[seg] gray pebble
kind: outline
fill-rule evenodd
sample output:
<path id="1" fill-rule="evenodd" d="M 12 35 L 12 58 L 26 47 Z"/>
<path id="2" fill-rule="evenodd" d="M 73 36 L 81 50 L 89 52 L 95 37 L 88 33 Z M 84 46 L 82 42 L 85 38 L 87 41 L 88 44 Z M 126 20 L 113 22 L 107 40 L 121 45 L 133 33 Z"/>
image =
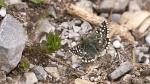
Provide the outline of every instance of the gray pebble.
<path id="1" fill-rule="evenodd" d="M 115 80 L 119 78 L 128 72 L 133 69 L 133 65 L 129 62 L 128 61 L 121 63 L 119 67 L 117 68 L 116 69 L 116 70 L 112 72 L 109 76 L 109 77 L 111 80 Z"/>

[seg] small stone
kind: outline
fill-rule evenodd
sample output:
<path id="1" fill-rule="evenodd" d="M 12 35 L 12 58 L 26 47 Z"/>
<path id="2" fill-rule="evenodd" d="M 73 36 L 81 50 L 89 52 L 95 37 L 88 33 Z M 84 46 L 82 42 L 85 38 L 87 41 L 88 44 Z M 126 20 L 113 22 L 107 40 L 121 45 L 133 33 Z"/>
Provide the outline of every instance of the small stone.
<path id="1" fill-rule="evenodd" d="M 26 72 L 28 73 L 24 73 L 24 75 L 25 79 L 21 81 L 22 83 L 20 84 L 34 84 L 38 82 L 38 78 L 37 80 L 35 73 L 31 72 Z"/>
<path id="2" fill-rule="evenodd" d="M 78 33 L 72 32 L 73 33 L 69 33 L 69 38 L 79 37 L 80 35 Z"/>
<path id="3" fill-rule="evenodd" d="M 126 8 L 130 0 L 111 0 L 115 2 L 114 9 L 114 11 L 119 12 L 120 11 L 124 11 Z"/>
<path id="4" fill-rule="evenodd" d="M 65 28 L 69 28 L 69 23 L 68 22 L 64 22 L 59 25 L 59 26 L 63 28 L 61 29 Z"/>
<path id="5" fill-rule="evenodd" d="M 73 26 L 74 33 L 75 31 L 76 33 L 80 31 L 81 29 L 81 27 L 75 26 Z"/>
<path id="6" fill-rule="evenodd" d="M 84 34 L 88 32 L 88 31 L 92 29 L 92 27 L 88 22 L 84 21 L 81 25 L 81 31 L 78 33 L 83 34 Z"/>
<path id="7" fill-rule="evenodd" d="M 138 61 L 141 63 L 149 64 L 150 62 L 149 58 L 150 56 L 149 54 L 145 54 L 141 52 L 140 52 L 138 56 Z"/>
<path id="8" fill-rule="evenodd" d="M 77 63 L 73 63 L 75 64 L 72 64 L 72 68 L 77 68 L 81 66 Z"/>
<path id="9" fill-rule="evenodd" d="M 43 19 L 39 21 L 38 20 L 37 27 L 40 29 L 36 30 L 42 32 L 48 32 L 46 33 L 53 32 L 55 31 L 55 28 L 54 23 L 50 23 L 48 19 Z"/>
<path id="10" fill-rule="evenodd" d="M 34 64 L 30 64 L 29 68 L 31 69 L 35 67 L 35 65 Z"/>
<path id="11" fill-rule="evenodd" d="M 93 3 L 91 1 L 87 0 L 82 0 L 78 2 L 77 1 L 76 5 L 82 8 L 91 13 L 93 13 Z"/>
<path id="12" fill-rule="evenodd" d="M 126 74 L 123 78 L 124 83 L 125 82 L 129 82 L 131 80 L 132 76 L 130 74 Z"/>
<path id="13" fill-rule="evenodd" d="M 150 34 L 148 34 L 145 39 L 146 43 L 150 46 Z"/>
<path id="14" fill-rule="evenodd" d="M 97 81 L 100 79 L 96 78 L 94 80 L 95 82 L 99 82 Z"/>
<path id="15" fill-rule="evenodd" d="M 4 71 L 0 71 L 0 84 L 3 84 L 6 80 L 6 75 Z"/>
<path id="16" fill-rule="evenodd" d="M 114 47 L 112 46 L 114 45 L 110 45 L 108 49 L 107 50 L 108 54 L 110 54 L 113 58 L 116 57 L 117 53 Z"/>
<path id="17" fill-rule="evenodd" d="M 63 57 L 65 56 L 64 52 L 63 52 L 60 50 L 58 50 L 56 54 Z"/>
<path id="18" fill-rule="evenodd" d="M 113 46 L 116 48 L 120 48 L 121 46 L 121 44 L 119 40 L 115 40 L 113 43 Z"/>
<path id="19" fill-rule="evenodd" d="M 77 45 L 77 43 L 76 42 L 72 42 L 71 45 L 71 47 L 73 47 Z"/>
<path id="20" fill-rule="evenodd" d="M 137 2 L 134 0 L 133 0 L 129 2 L 129 11 L 133 12 L 138 11 L 142 10 L 141 9 Z"/>
<path id="21" fill-rule="evenodd" d="M 57 67 L 45 67 L 45 70 L 54 77 L 56 78 L 56 80 L 60 79 L 60 77 Z"/>
<path id="22" fill-rule="evenodd" d="M 13 79 L 11 77 L 7 77 L 6 80 L 8 83 L 9 84 L 13 84 L 12 81 L 13 83 Z"/>
<path id="23" fill-rule="evenodd" d="M 48 10 L 49 15 L 51 15 L 55 18 L 57 18 L 56 11 L 55 7 L 50 5 L 48 9 Z"/>
<path id="24" fill-rule="evenodd" d="M 100 2 L 100 10 L 104 10 L 105 11 L 113 8 L 115 4 L 114 0 L 104 0 L 104 2 L 103 0 L 101 4 Z M 108 6 L 108 4 L 109 4 L 109 5 Z"/>
<path id="25" fill-rule="evenodd" d="M 112 14 L 111 17 L 112 17 L 112 21 L 117 22 L 119 22 L 121 15 L 119 14 Z"/>
<path id="26" fill-rule="evenodd" d="M 64 44 L 68 43 L 68 39 L 63 39 L 65 40 L 61 40 L 61 45 L 66 45 Z"/>
<path id="27" fill-rule="evenodd" d="M 127 61 L 122 63 L 121 63 L 119 67 L 117 68 L 116 69 L 116 70 L 112 72 L 109 76 L 109 77 L 111 80 L 115 80 L 122 76 L 133 69 L 133 65 L 129 62 Z"/>
<path id="28" fill-rule="evenodd" d="M 47 33 L 56 31 L 55 30 L 55 28 L 54 23 L 50 23 L 48 19 L 41 19 L 43 20 L 39 20 L 36 25 L 36 29 L 35 34 L 34 41 L 39 42 L 40 42 L 41 38 L 45 36 L 44 32 L 45 33 L 46 32 Z"/>
<path id="29" fill-rule="evenodd" d="M 5 17 L 6 13 L 6 8 L 2 7 L 0 10 L 0 16 Z"/>
<path id="30" fill-rule="evenodd" d="M 8 5 L 10 5 L 22 3 L 22 1 L 20 0 L 5 0 L 5 3 Z"/>
<path id="31" fill-rule="evenodd" d="M 145 77 L 147 83 L 150 83 L 150 76 L 146 76 L 148 77 Z"/>
<path id="32" fill-rule="evenodd" d="M 93 81 L 94 81 L 95 77 L 90 77 L 90 80 Z"/>
<path id="33" fill-rule="evenodd" d="M 34 72 L 38 80 L 46 80 L 47 74 L 43 67 L 41 66 L 35 66 L 33 69 Z"/>
<path id="34" fill-rule="evenodd" d="M 95 83 L 87 80 L 83 80 L 83 79 L 78 78 L 74 80 L 76 81 L 73 83 L 78 84 L 97 84 Z"/>

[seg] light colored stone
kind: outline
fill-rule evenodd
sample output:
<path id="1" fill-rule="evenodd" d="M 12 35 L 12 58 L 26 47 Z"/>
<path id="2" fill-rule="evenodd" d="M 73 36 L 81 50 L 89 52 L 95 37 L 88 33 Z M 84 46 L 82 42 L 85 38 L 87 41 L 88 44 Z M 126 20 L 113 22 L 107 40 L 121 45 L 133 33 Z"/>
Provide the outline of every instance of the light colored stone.
<path id="1" fill-rule="evenodd" d="M 8 5 L 18 4 L 22 2 L 21 0 L 5 0 L 5 3 Z"/>
<path id="2" fill-rule="evenodd" d="M 77 45 L 77 43 L 76 42 L 72 42 L 71 45 L 71 47 L 73 47 Z"/>
<path id="3" fill-rule="evenodd" d="M 126 74 L 123 78 L 123 81 L 128 82 L 129 82 L 132 77 L 130 74 Z"/>
<path id="4" fill-rule="evenodd" d="M 41 66 L 35 66 L 33 69 L 34 72 L 38 80 L 46 80 L 47 74 L 43 67 Z"/>
<path id="5" fill-rule="evenodd" d="M 47 20 L 49 19 L 42 19 L 38 21 L 36 25 L 36 29 L 34 41 L 38 42 L 42 40 L 40 39 L 46 35 L 42 34 L 45 33 L 54 32 L 55 30 L 55 26 L 51 23 Z"/>
<path id="6" fill-rule="evenodd" d="M 126 8 L 130 0 L 111 0 L 115 2 L 114 9 L 114 11 L 124 11 Z"/>
<path id="7" fill-rule="evenodd" d="M 20 22 L 15 19 L 15 18 L 10 15 L 6 15 L 4 19 L 2 21 L 0 27 L 0 70 L 2 70 L 8 72 L 9 72 L 16 67 L 20 60 L 22 55 L 22 52 L 25 46 L 25 44 L 27 40 L 27 36 L 25 31 Z"/>
<path id="8" fill-rule="evenodd" d="M 38 80 L 35 74 L 36 73 L 30 72 L 26 72 L 28 73 L 24 73 L 25 80 L 24 78 L 20 83 L 21 84 L 34 84 L 38 82 Z"/>
<path id="9" fill-rule="evenodd" d="M 81 31 L 78 33 L 83 34 L 84 34 L 88 32 L 88 31 L 92 29 L 92 27 L 88 22 L 84 21 L 81 25 Z"/>
<path id="10" fill-rule="evenodd" d="M 48 32 L 46 33 L 53 32 L 55 31 L 55 28 L 53 24 L 48 21 L 50 20 L 46 19 L 44 19 L 40 20 L 37 24 L 37 29 L 38 27 L 37 31 L 44 32 Z"/>
<path id="11" fill-rule="evenodd" d="M 69 38 L 79 37 L 80 35 L 78 33 L 72 32 L 70 33 L 69 34 Z"/>
<path id="12" fill-rule="evenodd" d="M 145 77 L 145 78 L 148 83 L 150 83 L 150 76 L 149 76 Z"/>
<path id="13" fill-rule="evenodd" d="M 97 84 L 95 83 L 87 80 L 83 80 L 83 79 L 78 78 L 74 80 L 76 81 L 73 83 L 78 84 Z"/>
<path id="14" fill-rule="evenodd" d="M 112 21 L 117 22 L 119 22 L 121 15 L 119 14 L 112 14 L 111 17 L 112 17 Z"/>
<path id="15" fill-rule="evenodd" d="M 81 29 L 81 27 L 75 26 L 73 26 L 74 33 L 75 32 L 79 32 Z"/>
<path id="16" fill-rule="evenodd" d="M 100 5 L 100 9 L 103 10 L 105 10 L 113 8 L 115 4 L 114 0 L 104 0 Z M 109 4 L 109 5 L 108 6 L 108 4 Z"/>
<path id="17" fill-rule="evenodd" d="M 69 23 L 68 22 L 64 22 L 60 24 L 60 27 L 62 27 L 62 29 L 67 28 L 69 28 Z"/>
<path id="18" fill-rule="evenodd" d="M 0 16 L 5 17 L 6 13 L 6 8 L 2 7 L 0 10 Z"/>
<path id="19" fill-rule="evenodd" d="M 146 43 L 150 46 L 150 34 L 148 34 L 145 39 Z"/>
<path id="20" fill-rule="evenodd" d="M 54 17 L 55 18 L 57 18 L 56 11 L 55 7 L 50 5 L 48 9 L 48 13 Z"/>
<path id="21" fill-rule="evenodd" d="M 51 75 L 56 78 L 56 80 L 60 79 L 60 77 L 57 67 L 45 67 L 45 70 Z"/>
<path id="22" fill-rule="evenodd" d="M 63 57 L 65 56 L 64 52 L 63 52 L 60 50 L 58 50 L 56 54 Z"/>
<path id="23" fill-rule="evenodd" d="M 76 3 L 76 5 L 82 8 L 91 13 L 93 13 L 93 3 L 91 1 L 87 0 L 80 0 L 80 1 Z"/>
<path id="24" fill-rule="evenodd" d="M 120 48 L 121 46 L 121 44 L 119 40 L 115 40 L 113 43 L 113 46 L 116 48 Z"/>
<path id="25" fill-rule="evenodd" d="M 133 12 L 138 11 L 142 10 L 141 9 L 137 2 L 135 0 L 131 0 L 129 3 L 129 11 Z"/>

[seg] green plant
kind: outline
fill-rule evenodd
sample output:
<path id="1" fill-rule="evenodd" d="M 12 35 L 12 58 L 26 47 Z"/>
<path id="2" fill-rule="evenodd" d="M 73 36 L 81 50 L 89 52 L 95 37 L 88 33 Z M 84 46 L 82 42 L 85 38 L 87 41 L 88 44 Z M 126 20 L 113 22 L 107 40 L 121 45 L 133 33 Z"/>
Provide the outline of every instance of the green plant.
<path id="1" fill-rule="evenodd" d="M 42 43 L 44 44 L 40 47 L 42 47 L 42 49 L 47 49 L 47 53 L 48 51 L 50 53 L 55 51 L 59 49 L 61 44 L 61 39 L 58 34 L 50 33 L 48 34 L 46 39 L 48 40 Z"/>
<path id="2" fill-rule="evenodd" d="M 0 7 L 4 7 L 5 5 L 5 0 L 0 0 Z"/>
<path id="3" fill-rule="evenodd" d="M 29 69 L 30 63 L 28 59 L 26 58 L 22 58 L 22 59 L 19 65 L 19 70 L 22 71 L 27 71 L 25 70 Z"/>
<path id="4" fill-rule="evenodd" d="M 33 2 L 35 4 L 41 4 L 45 1 L 43 0 L 31 0 L 31 2 Z"/>

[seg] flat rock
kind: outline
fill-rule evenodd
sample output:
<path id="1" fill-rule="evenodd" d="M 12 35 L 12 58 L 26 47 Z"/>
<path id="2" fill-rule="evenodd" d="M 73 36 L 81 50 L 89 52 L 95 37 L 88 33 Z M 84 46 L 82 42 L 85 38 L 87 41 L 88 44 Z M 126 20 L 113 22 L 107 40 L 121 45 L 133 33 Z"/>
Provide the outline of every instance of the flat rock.
<path id="1" fill-rule="evenodd" d="M 35 74 L 36 73 L 30 72 L 26 72 L 28 73 L 24 73 L 24 78 L 25 79 L 21 80 L 19 84 L 34 84 L 38 82 L 38 80 Z"/>
<path id="2" fill-rule="evenodd" d="M 16 67 L 20 60 L 22 55 L 22 52 L 25 46 L 25 44 L 27 40 L 27 36 L 25 31 L 23 27 L 20 22 L 15 19 L 15 18 L 10 15 L 6 15 L 4 19 L 2 21 L 0 27 L 0 70 L 6 71 L 7 73 L 9 72 Z"/>
<path id="3" fill-rule="evenodd" d="M 34 72 L 38 80 L 46 80 L 47 74 L 47 73 L 42 66 L 35 66 L 33 69 Z"/>

